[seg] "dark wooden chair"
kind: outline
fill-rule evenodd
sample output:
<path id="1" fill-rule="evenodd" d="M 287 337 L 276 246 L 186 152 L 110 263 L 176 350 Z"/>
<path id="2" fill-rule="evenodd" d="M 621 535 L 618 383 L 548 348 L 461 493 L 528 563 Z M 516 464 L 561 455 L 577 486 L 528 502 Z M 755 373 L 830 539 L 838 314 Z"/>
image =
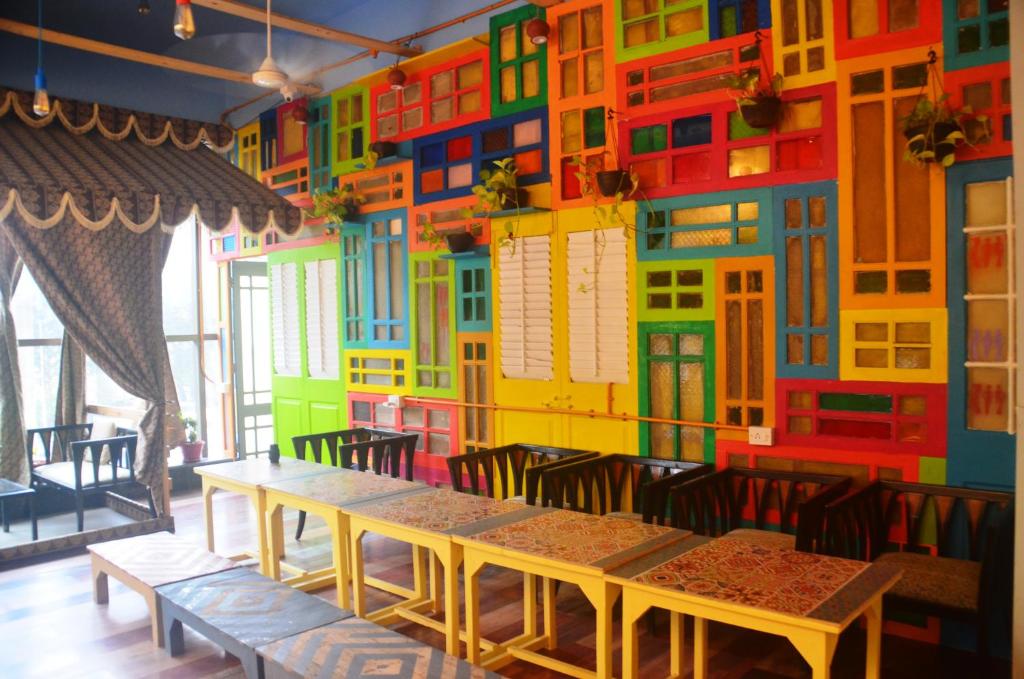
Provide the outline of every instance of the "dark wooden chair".
<path id="1" fill-rule="evenodd" d="M 621 454 L 608 454 L 547 469 L 541 473 L 541 484 L 543 488 L 542 505 L 604 515 L 617 515 L 638 520 L 643 519 L 643 509 L 647 488 L 653 483 L 672 477 L 683 481 L 714 471 L 711 465 Z"/>
<path id="2" fill-rule="evenodd" d="M 28 468 L 34 472 L 36 468 L 46 465 L 71 460 L 70 444 L 75 441 L 89 439 L 92 434 L 93 423 L 79 423 L 49 427 L 30 429 L 26 431 L 26 452 L 28 464 Z M 34 455 L 36 442 L 40 444 L 40 449 L 43 454 L 42 460 L 36 459 Z"/>
<path id="3" fill-rule="evenodd" d="M 837 499 L 847 492 L 852 481 L 849 477 L 831 475 L 743 468 L 727 468 L 677 485 L 668 492 L 671 509 L 670 525 L 713 537 L 725 536 L 748 540 L 767 546 L 804 551 L 817 551 L 825 508 L 828 503 Z"/>
<path id="4" fill-rule="evenodd" d="M 377 475 L 383 474 L 412 481 L 414 474 L 414 462 L 417 434 L 404 434 L 392 431 L 367 428 L 356 428 L 291 437 L 296 458 L 305 461 L 308 455 L 315 463 L 362 471 L 372 470 Z M 306 517 L 306 512 L 300 510 L 295 537 L 298 541 L 303 533 Z"/>
<path id="5" fill-rule="evenodd" d="M 1006 604 L 1012 596 L 1013 512 L 1014 495 L 1010 493 L 888 481 L 877 481 L 831 503 L 825 508 L 823 551 L 842 557 L 895 564 L 904 570 L 902 578 L 885 596 L 885 612 L 894 610 L 953 619 L 977 626 L 977 653 L 987 658 L 990 629 L 1010 630 L 1009 615 Z"/>
<path id="6" fill-rule="evenodd" d="M 141 494 L 145 496 L 152 517 L 156 518 L 157 514 L 150 488 L 136 480 L 134 467 L 138 437 L 133 435 L 103 439 L 74 441 L 70 443 L 71 461 L 55 462 L 38 467 L 32 474 L 33 483 L 36 487 L 45 486 L 74 496 L 77 519 L 78 532 L 84 531 L 84 502 L 86 497 L 116 491 L 120 494 Z"/>
<path id="7" fill-rule="evenodd" d="M 528 504 L 534 505 L 539 496 L 541 475 L 545 470 L 575 461 L 597 457 L 599 452 L 517 443 L 448 458 L 447 462 L 451 483 L 454 490 L 503 500 L 521 498 Z"/>

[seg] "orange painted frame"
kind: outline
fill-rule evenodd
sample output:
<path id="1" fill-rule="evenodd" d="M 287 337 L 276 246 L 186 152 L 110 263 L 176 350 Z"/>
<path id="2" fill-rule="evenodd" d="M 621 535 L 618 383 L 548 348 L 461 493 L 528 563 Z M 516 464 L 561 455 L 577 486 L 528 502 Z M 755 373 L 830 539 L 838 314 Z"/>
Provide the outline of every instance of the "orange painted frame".
<path id="1" fill-rule="evenodd" d="M 370 89 L 370 128 L 372 140 L 397 142 L 428 135 L 490 118 L 490 83 L 489 48 L 485 47 L 480 49 L 431 67 L 416 71 L 406 70 L 407 78 L 405 84 L 405 88 L 415 84 L 421 84 L 420 101 L 409 106 L 399 102 L 393 110 L 400 120 L 397 134 L 386 138 L 380 137 L 379 124 L 378 100 L 380 96 L 391 92 L 389 84 L 385 82 Z M 465 88 L 465 91 L 480 89 L 480 108 L 471 114 L 459 115 L 455 113 L 451 119 L 435 124 L 431 123 L 431 105 L 430 86 L 432 77 L 445 71 L 452 71 L 475 61 L 481 61 L 481 82 L 474 88 Z M 407 110 L 417 108 L 417 105 L 423 109 L 423 121 L 420 126 L 407 130 L 401 124 L 402 114 Z M 456 98 L 461 90 L 456 87 L 449 96 Z M 404 93 L 404 89 L 398 93 L 400 99 Z"/>
<path id="2" fill-rule="evenodd" d="M 834 28 L 835 50 L 837 60 L 849 59 L 917 46 L 931 45 L 942 46 L 942 3 L 938 0 L 926 0 L 917 3 L 918 11 L 918 19 L 916 28 L 890 33 L 887 29 L 889 22 L 889 9 L 894 0 L 862 0 L 866 2 L 874 2 L 878 8 L 878 31 L 876 35 L 857 38 L 849 38 L 850 24 L 850 4 L 858 0 L 834 0 Z"/>
<path id="3" fill-rule="evenodd" d="M 983 114 L 989 116 L 991 135 L 991 141 L 973 146 L 963 145 L 956 152 L 957 160 L 961 161 L 1010 156 L 1013 152 L 1013 141 L 1005 136 L 1008 130 L 1011 111 L 1011 102 L 1004 94 L 1002 86 L 1004 79 L 1008 83 L 1010 76 L 1009 62 L 1000 62 L 992 64 L 945 72 L 945 89 L 950 95 L 949 102 L 955 109 L 964 105 L 966 96 L 964 88 L 985 83 L 990 84 L 992 107 L 974 110 L 973 114 Z"/>
<path id="4" fill-rule="evenodd" d="M 357 212 L 361 214 L 386 210 L 411 207 L 413 203 L 412 180 L 412 160 L 406 160 L 395 163 L 382 164 L 374 168 L 344 175 L 337 179 L 339 185 L 352 184 L 355 191 L 366 198 L 366 202 L 358 206 Z"/>
<path id="5" fill-rule="evenodd" d="M 474 216 L 467 218 L 461 212 L 467 208 L 473 208 L 477 202 L 476 196 L 464 196 L 410 207 L 408 232 L 409 234 L 408 245 L 410 252 L 421 252 L 435 249 L 429 243 L 422 239 L 423 224 L 428 221 L 433 223 L 438 234 L 443 236 L 447 232 L 454 232 L 479 228 L 480 233 L 475 238 L 476 245 L 486 245 L 491 242 L 490 219 L 484 216 Z"/>
<path id="6" fill-rule="evenodd" d="M 746 458 L 745 466 L 752 468 L 759 468 L 764 457 L 797 462 L 820 462 L 863 467 L 867 469 L 869 481 L 878 479 L 880 470 L 889 469 L 899 470 L 902 480 L 908 482 L 918 482 L 920 455 L 910 455 L 874 452 L 865 450 L 848 450 L 829 447 L 826 452 L 820 446 L 808 447 L 785 445 L 777 445 L 769 447 L 751 445 L 744 441 L 729 440 L 719 435 L 716 444 L 716 457 L 715 464 L 718 469 L 729 467 L 733 457 Z M 766 467 L 778 469 L 778 466 Z"/>
<path id="7" fill-rule="evenodd" d="M 928 203 L 930 208 L 930 258 L 922 262 L 908 262 L 915 269 L 928 268 L 931 276 L 931 290 L 927 293 L 894 293 L 894 276 L 898 264 L 895 260 L 895 210 L 893 166 L 904 162 L 901 149 L 898 154 L 892 147 L 896 142 L 903 144 L 902 137 L 894 128 L 897 124 L 892 105 L 893 99 L 916 95 L 920 88 L 916 86 L 894 91 L 891 86 L 893 67 L 927 62 L 927 57 L 919 48 L 905 50 L 838 62 L 837 127 L 838 139 L 848 140 L 839 149 L 838 177 L 839 193 L 839 269 L 840 309 L 921 308 L 944 307 L 946 286 L 945 205 L 945 174 L 941 167 L 930 166 Z M 855 261 L 853 185 L 854 173 L 852 106 L 857 103 L 881 101 L 884 106 L 884 117 L 888 132 L 885 136 L 886 152 L 885 196 L 887 247 L 887 261 L 882 263 L 860 263 Z M 886 293 L 854 293 L 854 274 L 859 271 L 888 271 L 890 283 Z M 851 95 L 851 76 L 875 70 L 883 71 L 884 84 L 882 93 Z M 939 54 L 936 66 L 941 77 L 942 54 Z"/>
<path id="8" fill-rule="evenodd" d="M 476 402 L 484 404 L 493 404 L 493 388 L 494 384 L 493 363 L 493 346 L 491 333 L 457 333 L 456 340 L 458 359 L 458 398 L 460 402 L 467 403 L 467 390 L 466 367 L 481 366 L 486 367 L 487 391 L 485 398 L 479 399 L 480 386 L 476 384 L 477 398 Z M 479 451 L 494 446 L 495 435 L 494 428 L 494 411 L 489 408 L 474 408 L 470 406 L 460 406 L 460 442 L 459 451 L 470 452 L 469 447 Z M 481 430 L 481 421 L 488 432 L 488 437 L 470 437 L 466 430 L 470 418 L 474 418 L 477 435 Z M 484 345 L 486 353 L 486 359 L 480 359 L 475 352 L 472 358 L 466 357 L 466 345 Z"/>
<path id="9" fill-rule="evenodd" d="M 776 354 L 774 257 L 770 255 L 761 256 L 717 259 L 715 263 L 715 299 L 716 309 L 715 347 L 716 423 L 727 423 L 727 408 L 738 406 L 745 410 L 750 407 L 762 407 L 762 426 L 773 427 L 775 422 L 775 358 Z M 726 306 L 729 301 L 744 300 L 762 299 L 762 335 L 763 373 L 762 396 L 759 400 L 748 397 L 749 345 L 750 338 L 747 332 L 747 310 L 745 304 L 742 310 L 742 335 L 740 356 L 733 358 L 726 345 Z M 731 359 L 740 361 L 741 379 L 741 398 L 727 398 L 727 365 Z M 741 272 L 743 293 L 726 293 L 726 280 L 728 273 Z M 761 271 L 761 292 L 752 294 L 747 292 L 747 272 Z M 746 439 L 746 432 L 723 430 L 716 433 L 717 438 L 737 438 Z M 745 412 L 741 417 L 741 424 L 745 426 L 751 425 Z"/>
<path id="10" fill-rule="evenodd" d="M 281 193 L 286 200 L 299 207 L 310 207 L 312 204 L 309 191 L 310 182 L 308 160 L 308 156 L 303 156 L 302 158 L 267 169 L 262 172 L 262 178 L 265 185 L 272 190 Z M 295 173 L 296 177 L 284 179 L 281 178 L 291 173 Z"/>
<path id="11" fill-rule="evenodd" d="M 546 9 L 547 21 L 553 28 L 548 44 L 548 80 L 550 92 L 548 99 L 551 178 L 552 188 L 551 200 L 552 208 L 558 209 L 592 204 L 592 197 L 563 198 L 563 189 L 566 183 L 563 172 L 572 173 L 569 182 L 576 182 L 575 174 L 580 166 L 567 163 L 576 155 L 583 157 L 594 172 L 604 167 L 604 155 L 608 148 L 607 127 L 605 122 L 605 146 L 586 149 L 581 138 L 579 152 L 562 153 L 562 114 L 578 109 L 580 116 L 580 132 L 583 137 L 583 111 L 603 106 L 605 116 L 614 103 L 614 87 L 609 87 L 613 82 L 615 71 L 615 15 L 614 0 L 571 0 Z M 578 58 L 597 49 L 584 50 L 580 48 L 564 55 L 559 53 L 560 47 L 559 23 L 561 18 L 574 13 L 581 17 L 582 11 L 600 6 L 602 13 L 602 60 L 605 86 L 601 91 L 584 95 L 584 68 L 578 67 L 577 96 L 565 97 L 562 94 L 561 63 L 574 55 Z M 584 33 L 581 25 L 579 36 Z"/>

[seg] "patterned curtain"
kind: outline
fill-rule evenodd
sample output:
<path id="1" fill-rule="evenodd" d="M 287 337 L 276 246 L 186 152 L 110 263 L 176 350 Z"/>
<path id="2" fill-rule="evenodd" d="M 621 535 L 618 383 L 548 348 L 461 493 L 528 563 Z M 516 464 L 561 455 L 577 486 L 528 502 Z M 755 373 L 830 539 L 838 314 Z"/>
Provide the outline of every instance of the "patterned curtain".
<path id="1" fill-rule="evenodd" d="M 0 477 L 21 483 L 28 483 L 25 449 L 25 434 L 22 415 L 22 398 L 16 333 L 10 306 L 21 271 L 21 262 L 14 248 L 0 229 Z"/>
<path id="2" fill-rule="evenodd" d="M 85 359 L 85 354 L 82 348 L 65 329 L 61 347 L 60 370 L 54 419 L 54 425 L 60 425 L 82 423 L 86 422 Z"/>
<path id="3" fill-rule="evenodd" d="M 50 229 L 33 228 L 12 212 L 1 226 L 59 319 L 97 366 L 125 391 L 146 401 L 146 412 L 139 424 L 140 439 L 136 467 L 137 477 L 151 488 L 157 507 L 165 508 L 166 444 L 178 444 L 177 402 L 162 323 L 161 273 L 171 235 L 160 227 L 137 234 L 117 223 L 96 232 L 82 227 L 69 215 Z"/>

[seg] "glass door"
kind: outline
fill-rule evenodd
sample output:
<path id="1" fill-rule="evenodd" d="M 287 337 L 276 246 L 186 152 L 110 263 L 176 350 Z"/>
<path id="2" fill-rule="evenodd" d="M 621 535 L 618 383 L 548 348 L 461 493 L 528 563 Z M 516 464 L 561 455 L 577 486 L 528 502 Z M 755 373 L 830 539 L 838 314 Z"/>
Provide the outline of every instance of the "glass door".
<path id="1" fill-rule="evenodd" d="M 271 411 L 271 340 L 269 287 L 266 261 L 236 261 L 231 263 L 232 301 L 232 327 L 235 385 L 236 448 L 238 459 L 268 451 L 273 439 L 273 419 Z"/>

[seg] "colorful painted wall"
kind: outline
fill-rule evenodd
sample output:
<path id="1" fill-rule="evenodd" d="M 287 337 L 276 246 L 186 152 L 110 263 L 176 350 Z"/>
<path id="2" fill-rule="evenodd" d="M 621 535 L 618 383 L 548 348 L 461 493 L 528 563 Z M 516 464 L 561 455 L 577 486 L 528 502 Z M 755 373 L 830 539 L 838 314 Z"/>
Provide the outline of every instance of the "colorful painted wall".
<path id="1" fill-rule="evenodd" d="M 1005 489 L 1013 481 L 1013 272 L 1007 0 L 570 0 L 546 11 L 529 5 L 492 18 L 490 34 L 404 62 L 405 88 L 393 91 L 382 73 L 312 100 L 284 104 L 238 131 L 237 164 L 298 204 L 308 206 L 311 193 L 350 183 L 367 201 L 333 235 L 314 225 L 297 240 L 232 233 L 210 239 L 210 253 L 221 260 L 267 253 L 271 272 L 275 432 L 285 451 L 292 434 L 350 425 L 386 426 L 421 434 L 419 466 L 443 481 L 446 455 L 517 441 L 738 465 L 842 472 L 860 476 Z M 959 148 L 952 168 L 906 162 L 901 120 L 921 96 L 943 91 L 985 117 L 966 126 L 975 145 Z M 783 75 L 783 117 L 773 129 L 746 125 L 724 83 L 749 67 Z M 514 158 L 531 205 L 516 214 L 465 216 L 479 172 L 505 156 Z M 639 175 L 640 189 L 618 208 L 627 229 L 608 223 L 609 200 L 582 195 L 579 161 L 587 174 L 619 163 Z M 476 250 L 456 256 L 424 239 L 427 222 L 439 231 L 473 229 Z M 374 140 L 397 142 L 398 155 L 367 169 L 366 147 Z M 533 45 L 524 26 L 538 16 L 551 28 L 548 44 Z M 749 445 L 746 426 L 773 427 L 774 446 Z M 639 415 L 661 420 L 645 422 L 586 416 L 591 412 Z M 498 247 L 499 236 L 512 225 L 516 247 Z M 402 408 L 387 407 L 387 395 L 404 396 Z M 309 111 L 304 126 L 294 114 L 301 106 Z M 719 429 L 673 422 L 719 423 Z"/>

